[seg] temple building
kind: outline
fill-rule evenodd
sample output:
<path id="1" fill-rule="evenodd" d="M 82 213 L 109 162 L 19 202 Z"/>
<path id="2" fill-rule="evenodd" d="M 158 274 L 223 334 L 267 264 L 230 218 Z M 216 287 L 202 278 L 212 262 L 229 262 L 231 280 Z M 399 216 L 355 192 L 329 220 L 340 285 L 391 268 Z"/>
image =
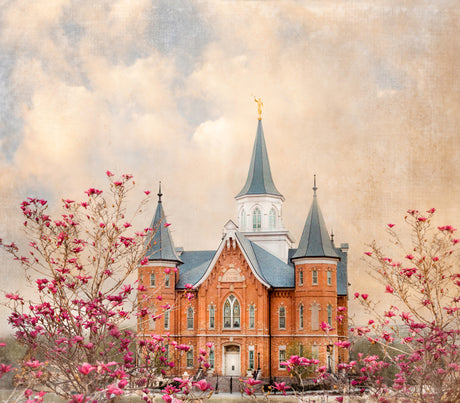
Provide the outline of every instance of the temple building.
<path id="1" fill-rule="evenodd" d="M 167 223 L 161 191 L 152 224 L 156 231 L 147 253 L 149 264 L 139 267 L 139 281 L 148 288 L 145 294 L 162 294 L 162 301 L 147 297 L 149 311 L 156 318 L 138 322 L 138 333 L 147 339 L 151 333 L 166 334 L 179 343 L 192 346 L 190 351 L 176 360 L 176 371 L 181 374 L 185 371 L 192 375 L 197 367 L 198 351 L 208 342 L 215 343 L 210 355 L 211 373 L 223 376 L 246 376 L 249 372 L 261 378 L 284 377 L 290 376 L 281 364 L 292 354 L 317 358 L 333 372 L 338 364 L 347 360 L 346 352 L 333 344 L 348 337 L 346 311 L 339 313 L 345 317 L 341 322 L 337 321 L 337 307 L 348 307 L 347 286 L 347 243 L 336 247 L 328 232 L 319 206 L 318 191 L 315 178 L 312 195 L 312 203 L 307 217 L 298 217 L 305 222 L 298 246 L 294 247 L 294 238 L 283 225 L 282 208 L 284 198 L 275 185 L 271 173 L 260 113 L 255 140 L 246 183 L 236 197 L 238 220 L 228 220 L 224 227 L 224 234 L 216 250 L 185 251 L 174 246 Z M 194 298 L 189 301 L 184 290 L 187 284 L 193 285 Z M 326 324 L 332 328 L 327 334 L 322 328 Z M 163 312 L 162 306 L 171 305 L 171 310 Z"/>

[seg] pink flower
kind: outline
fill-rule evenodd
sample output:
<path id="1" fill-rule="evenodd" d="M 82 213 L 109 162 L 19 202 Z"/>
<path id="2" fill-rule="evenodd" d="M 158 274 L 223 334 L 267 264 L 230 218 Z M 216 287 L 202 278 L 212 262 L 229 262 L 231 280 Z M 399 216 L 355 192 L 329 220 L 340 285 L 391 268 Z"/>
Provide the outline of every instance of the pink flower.
<path id="1" fill-rule="evenodd" d="M 446 231 L 452 233 L 457 230 L 450 225 L 447 225 L 445 226 L 438 227 L 438 230 L 442 231 Z"/>
<path id="2" fill-rule="evenodd" d="M 439 261 L 439 257 L 433 257 L 433 259 L 432 260 L 436 262 L 437 261 Z"/>
<path id="3" fill-rule="evenodd" d="M 432 214 L 437 210 L 434 208 L 430 208 L 432 209 L 427 210 L 427 213 Z"/>
<path id="4" fill-rule="evenodd" d="M 389 225 L 387 226 L 391 228 L 395 226 L 395 224 L 390 223 L 386 225 Z"/>
<path id="5" fill-rule="evenodd" d="M 89 196 L 93 196 L 94 195 L 98 196 L 98 195 L 102 194 L 102 190 L 100 190 L 93 188 L 91 188 L 84 192 Z"/>
<path id="6" fill-rule="evenodd" d="M 287 386 L 285 382 L 278 383 L 276 382 L 273 384 L 275 385 L 274 388 L 279 391 L 283 393 L 283 395 L 286 395 L 286 390 L 290 388 L 290 386 Z"/>
<path id="7" fill-rule="evenodd" d="M 187 283 L 186 285 L 185 283 L 185 288 L 188 289 L 193 289 L 193 285 L 189 283 Z"/>
<path id="8" fill-rule="evenodd" d="M 169 223 L 166 223 L 165 222 L 164 227 L 168 227 L 172 224 Z"/>
<path id="9" fill-rule="evenodd" d="M 394 291 L 394 289 L 389 285 L 387 285 L 386 288 L 385 292 L 388 293 L 393 293 Z"/>
<path id="10" fill-rule="evenodd" d="M 144 191 L 145 194 L 148 195 L 151 193 L 149 190 Z"/>
<path id="11" fill-rule="evenodd" d="M 14 300 L 22 300 L 21 296 L 20 298 L 18 294 L 6 294 L 6 296 L 5 294 L 6 298 Z"/>
<path id="12" fill-rule="evenodd" d="M 148 259 L 149 258 L 145 257 L 142 259 L 141 260 L 140 264 L 143 265 L 149 264 L 148 263 Z"/>
<path id="13" fill-rule="evenodd" d="M 112 177 L 113 175 L 113 173 L 108 170 L 107 169 L 106 174 L 108 177 Z"/>
<path id="14" fill-rule="evenodd" d="M 33 361 L 30 360 L 26 362 L 23 365 L 27 366 L 33 369 L 39 368 L 40 366 L 44 365 L 44 363 L 37 361 L 39 360 L 35 360 Z"/>
<path id="15" fill-rule="evenodd" d="M 417 220 L 421 222 L 424 222 L 428 219 L 425 217 L 418 217 L 418 219 Z"/>
<path id="16" fill-rule="evenodd" d="M 360 295 L 357 291 L 355 294 L 354 292 L 354 297 L 357 298 L 359 298 Z"/>
<path id="17" fill-rule="evenodd" d="M 371 256 L 372 254 L 372 252 L 364 252 L 364 254 L 368 255 L 366 256 Z"/>
<path id="18" fill-rule="evenodd" d="M 213 347 L 214 343 L 210 342 L 207 342 L 206 345 L 206 347 L 211 348 Z"/>
<path id="19" fill-rule="evenodd" d="M 164 269 L 164 271 L 167 275 L 168 274 L 171 272 L 171 268 L 168 267 Z"/>
<path id="20" fill-rule="evenodd" d="M 88 363 L 84 363 L 79 367 L 77 367 L 78 371 L 83 374 L 86 375 L 87 375 L 92 371 L 96 369 L 97 368 Z"/>
<path id="21" fill-rule="evenodd" d="M 368 298 L 368 294 L 363 294 L 360 296 L 364 299 L 362 300 L 366 300 Z"/>
<path id="22" fill-rule="evenodd" d="M 411 254 L 407 255 L 406 254 L 406 258 L 410 260 L 414 259 L 414 256 Z"/>
<path id="23" fill-rule="evenodd" d="M 195 386 L 199 388 L 202 392 L 204 392 L 208 390 L 212 390 L 213 389 L 210 383 L 208 383 L 205 379 L 201 379 L 200 381 L 193 383 L 193 386 Z"/>

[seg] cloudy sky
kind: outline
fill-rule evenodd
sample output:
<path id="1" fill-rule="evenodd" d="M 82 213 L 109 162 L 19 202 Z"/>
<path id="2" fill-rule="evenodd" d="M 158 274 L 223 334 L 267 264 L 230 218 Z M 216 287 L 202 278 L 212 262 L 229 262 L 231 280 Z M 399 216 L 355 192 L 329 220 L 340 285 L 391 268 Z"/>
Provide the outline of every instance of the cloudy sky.
<path id="1" fill-rule="evenodd" d="M 176 245 L 191 249 L 216 249 L 224 223 L 237 215 L 234 197 L 245 183 L 257 122 L 257 109 L 252 96 L 261 97 L 265 105 L 263 122 L 274 181 L 285 198 L 284 223 L 298 241 L 311 202 L 313 173 L 318 175 L 319 201 L 328 227 L 334 230 L 336 243 L 350 242 L 350 274 L 353 287 L 361 291 L 366 266 L 361 259 L 366 243 L 376 238 L 385 243 L 384 227 L 389 221 L 399 224 L 407 208 L 437 208 L 439 223 L 460 226 L 460 161 L 460 6 L 458 1 L 436 0 L 353 1 L 349 0 L 260 1 L 100 0 L 0 0 L 0 238 L 22 240 L 18 203 L 30 194 L 44 197 L 56 208 L 64 195 L 78 199 L 89 186 L 104 187 L 106 170 L 134 175 L 140 188 L 156 190 L 159 179 L 163 184 L 165 208 Z M 3 289 L 16 290 L 22 287 L 21 272 L 6 255 L 0 255 Z M 156 206 L 153 202 L 144 219 L 149 222 Z"/>

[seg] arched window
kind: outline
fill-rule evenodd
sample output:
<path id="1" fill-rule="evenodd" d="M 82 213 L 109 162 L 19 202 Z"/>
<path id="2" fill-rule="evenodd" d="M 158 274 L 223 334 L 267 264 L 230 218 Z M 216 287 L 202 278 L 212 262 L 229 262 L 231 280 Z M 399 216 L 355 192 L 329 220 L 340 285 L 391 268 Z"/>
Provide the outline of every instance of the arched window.
<path id="1" fill-rule="evenodd" d="M 284 306 L 281 306 L 279 309 L 279 328 L 281 329 L 285 329 L 286 327 L 286 311 Z"/>
<path id="2" fill-rule="evenodd" d="M 246 213 L 244 209 L 241 211 L 240 222 L 241 230 L 244 231 L 246 230 Z"/>
<path id="3" fill-rule="evenodd" d="M 256 208 L 253 212 L 253 231 L 257 232 L 261 230 L 261 213 L 259 208 Z"/>
<path id="4" fill-rule="evenodd" d="M 193 329 L 194 325 L 194 312 L 192 307 L 189 307 L 187 311 L 187 329 Z"/>
<path id="5" fill-rule="evenodd" d="M 299 308 L 299 328 L 302 329 L 303 329 L 304 325 L 304 306 L 301 304 Z"/>
<path id="6" fill-rule="evenodd" d="M 186 356 L 186 366 L 189 368 L 193 367 L 193 347 L 189 350 L 187 351 Z"/>
<path id="7" fill-rule="evenodd" d="M 240 329 L 240 305 L 238 301 L 234 295 L 230 295 L 225 302 L 224 307 L 224 328 L 235 328 Z"/>
<path id="8" fill-rule="evenodd" d="M 255 309 L 253 305 L 251 305 L 249 309 L 249 327 L 250 329 L 254 329 L 255 327 Z"/>
<path id="9" fill-rule="evenodd" d="M 332 306 L 329 304 L 327 307 L 327 321 L 330 327 L 331 325 L 332 327 Z"/>
<path id="10" fill-rule="evenodd" d="M 209 310 L 209 327 L 210 329 L 214 329 L 215 327 L 215 309 L 214 305 L 210 305 Z"/>
<path id="11" fill-rule="evenodd" d="M 274 208 L 272 208 L 269 213 L 269 228 L 270 230 L 274 230 L 276 227 L 276 213 Z"/>
<path id="12" fill-rule="evenodd" d="M 314 330 L 318 330 L 319 328 L 319 316 L 320 306 L 318 303 L 314 302 L 311 306 L 310 308 L 311 312 L 311 329 Z"/>

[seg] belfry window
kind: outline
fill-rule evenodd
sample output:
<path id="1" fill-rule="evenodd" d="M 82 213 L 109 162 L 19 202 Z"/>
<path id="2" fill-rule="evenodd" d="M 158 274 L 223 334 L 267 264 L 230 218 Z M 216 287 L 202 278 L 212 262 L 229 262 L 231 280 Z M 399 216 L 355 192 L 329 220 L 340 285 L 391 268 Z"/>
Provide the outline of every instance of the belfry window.
<path id="1" fill-rule="evenodd" d="M 285 329 L 286 327 L 286 311 L 284 306 L 281 306 L 279 309 L 279 328 L 281 329 Z"/>
<path id="2" fill-rule="evenodd" d="M 255 231 L 257 232 L 261 230 L 261 213 L 259 208 L 256 208 L 253 212 L 253 231 Z"/>
<path id="3" fill-rule="evenodd" d="M 244 209 L 241 212 L 240 222 L 240 226 L 241 226 L 240 230 L 245 231 L 246 229 L 246 213 Z"/>
<path id="4" fill-rule="evenodd" d="M 269 228 L 270 230 L 274 230 L 276 227 L 276 213 L 274 209 L 272 208 L 269 213 Z"/>
<path id="5" fill-rule="evenodd" d="M 240 305 L 238 301 L 234 295 L 230 295 L 225 302 L 224 307 L 224 328 L 233 328 L 240 329 Z"/>

